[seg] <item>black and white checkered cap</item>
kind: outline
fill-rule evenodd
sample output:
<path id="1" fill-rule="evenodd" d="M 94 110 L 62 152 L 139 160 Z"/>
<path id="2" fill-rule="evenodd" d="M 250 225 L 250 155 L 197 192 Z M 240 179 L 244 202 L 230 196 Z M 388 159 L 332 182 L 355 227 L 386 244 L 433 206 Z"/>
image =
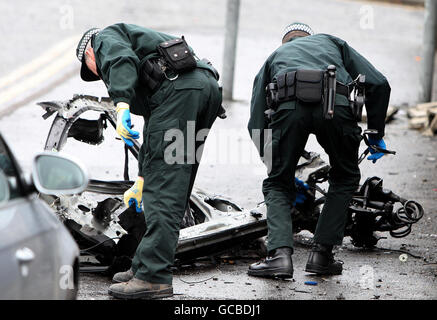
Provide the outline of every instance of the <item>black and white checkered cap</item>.
<path id="1" fill-rule="evenodd" d="M 93 28 L 85 32 L 78 44 L 76 51 L 76 55 L 81 63 L 84 55 L 85 49 L 89 41 L 91 40 L 92 36 L 99 33 L 101 29 L 97 28 Z"/>
<path id="2" fill-rule="evenodd" d="M 283 37 L 292 31 L 302 31 L 307 33 L 310 35 L 314 35 L 314 31 L 306 24 L 298 22 L 294 22 L 286 27 L 284 30 Z"/>

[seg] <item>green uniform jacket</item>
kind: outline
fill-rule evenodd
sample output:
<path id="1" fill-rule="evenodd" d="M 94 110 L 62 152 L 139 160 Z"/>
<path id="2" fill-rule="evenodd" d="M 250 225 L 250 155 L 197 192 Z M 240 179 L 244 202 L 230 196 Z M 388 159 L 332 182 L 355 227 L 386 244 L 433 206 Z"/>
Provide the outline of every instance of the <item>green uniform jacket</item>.
<path id="1" fill-rule="evenodd" d="M 267 110 L 265 88 L 268 83 L 275 81 L 277 76 L 286 72 L 302 69 L 326 70 L 329 65 L 335 65 L 337 69 L 337 80 L 346 84 L 350 82 L 360 74 L 364 74 L 366 78 L 366 99 L 365 104 L 367 112 L 369 129 L 376 129 L 379 133 L 376 138 L 384 137 L 385 119 L 391 90 L 386 78 L 363 57 L 343 40 L 327 34 L 318 34 L 311 36 L 296 38 L 284 44 L 272 53 L 264 64 L 254 80 L 253 91 L 251 103 L 251 113 L 248 128 L 251 135 L 254 129 L 261 130 L 261 141 L 263 141 L 263 130 L 268 127 L 264 112 Z M 346 96 L 336 95 L 336 105 L 348 106 L 348 102 Z M 294 109 L 295 101 L 280 104 L 280 108 Z M 263 151 L 260 147 L 259 153 L 263 157 Z"/>
<path id="2" fill-rule="evenodd" d="M 107 27 L 99 32 L 93 39 L 92 46 L 95 54 L 97 67 L 99 75 L 107 87 L 108 93 L 115 105 L 119 102 L 125 102 L 129 104 L 131 113 L 138 115 L 143 116 L 146 124 L 150 116 L 149 102 L 151 94 L 147 88 L 140 83 L 139 78 L 139 68 L 142 60 L 158 57 L 157 45 L 163 42 L 177 37 L 135 25 L 122 23 L 118 23 Z M 197 67 L 208 70 L 214 73 L 214 69 L 203 61 L 197 61 Z M 138 162 L 140 176 L 142 171 L 142 165 L 144 154 L 142 145 L 139 155 Z"/>
<path id="3" fill-rule="evenodd" d="M 130 111 L 134 114 L 143 116 L 147 119 L 150 115 L 148 104 L 148 97 L 150 93 L 145 87 L 141 85 L 138 78 L 140 61 L 146 59 L 159 56 L 155 48 L 160 43 L 177 37 L 135 25 L 122 23 L 118 23 L 107 27 L 94 37 L 92 45 L 95 55 L 99 75 L 107 87 L 110 96 L 116 105 L 119 102 L 127 102 L 130 106 Z M 211 68 L 204 62 L 198 61 L 198 67 L 211 70 Z"/>

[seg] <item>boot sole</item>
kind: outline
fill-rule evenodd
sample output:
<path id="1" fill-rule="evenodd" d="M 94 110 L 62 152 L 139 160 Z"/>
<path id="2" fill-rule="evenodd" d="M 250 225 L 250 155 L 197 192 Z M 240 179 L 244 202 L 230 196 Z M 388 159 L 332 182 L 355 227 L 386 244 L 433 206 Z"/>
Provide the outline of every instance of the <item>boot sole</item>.
<path id="1" fill-rule="evenodd" d="M 340 275 L 342 274 L 342 270 L 329 270 L 329 268 L 318 265 L 312 264 L 307 264 L 305 270 L 306 272 L 313 273 L 321 275 Z"/>
<path id="2" fill-rule="evenodd" d="M 173 296 L 173 288 L 168 288 L 170 289 L 166 289 L 158 291 L 144 291 L 133 293 L 124 293 L 108 290 L 108 294 L 114 297 L 114 298 L 127 300 L 132 299 L 157 299 L 162 298 L 169 297 Z"/>
<path id="3" fill-rule="evenodd" d="M 248 270 L 248 275 L 257 277 L 276 278 L 286 279 L 289 278 L 293 278 L 293 273 L 283 271 L 279 269 L 277 270 Z"/>

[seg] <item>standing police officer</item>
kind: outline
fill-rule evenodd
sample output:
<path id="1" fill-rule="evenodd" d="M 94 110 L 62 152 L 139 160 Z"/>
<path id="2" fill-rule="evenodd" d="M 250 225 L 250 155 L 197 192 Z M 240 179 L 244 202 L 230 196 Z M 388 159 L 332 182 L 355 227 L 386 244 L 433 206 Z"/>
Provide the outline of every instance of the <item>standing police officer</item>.
<path id="1" fill-rule="evenodd" d="M 187 153 L 187 123 L 197 132 L 211 127 L 221 109 L 222 96 L 217 83 L 218 75 L 211 65 L 196 58 L 183 39 L 131 24 L 118 23 L 101 30 L 94 28 L 84 34 L 77 47 L 77 57 L 82 64 L 81 76 L 84 81 L 103 80 L 116 107 L 117 113 L 117 132 L 128 146 L 133 146 L 132 140 L 139 138 L 139 133 L 132 130 L 130 113 L 143 116 L 145 123 L 143 131 L 144 140 L 139 153 L 139 174 L 134 186 L 125 192 L 124 197 L 125 205 L 134 205 L 139 213 L 143 204 L 147 229 L 146 234 L 138 246 L 129 271 L 116 274 L 113 280 L 120 283 L 111 286 L 108 293 L 115 297 L 127 299 L 164 297 L 173 295 L 171 267 L 173 263 L 179 236 L 180 225 L 186 210 L 199 164 L 194 155 Z M 166 149 L 172 141 L 165 137 L 167 131 L 173 129 L 181 131 L 185 139 L 181 150 L 175 150 L 183 161 L 168 161 Z M 188 142 L 195 145 L 197 150 L 200 142 Z"/>
<path id="2" fill-rule="evenodd" d="M 248 126 L 251 136 L 255 141 L 255 129 L 262 133 L 265 129 L 271 129 L 271 159 L 265 160 L 269 169 L 268 176 L 263 183 L 263 192 L 267 208 L 268 240 L 268 257 L 264 260 L 253 264 L 249 267 L 248 274 L 254 276 L 291 278 L 293 274 L 293 266 L 291 256 L 293 252 L 293 244 L 291 211 L 296 194 L 295 175 L 296 165 L 303 151 L 310 133 L 315 134 L 318 141 L 328 155 L 331 168 L 329 172 L 329 188 L 324 206 L 319 218 L 314 237 L 314 244 L 306 266 L 306 271 L 318 274 L 342 274 L 342 264 L 333 258 L 332 247 L 342 243 L 349 202 L 360 181 L 360 173 L 358 165 L 358 151 L 361 138 L 361 129 L 358 125 L 356 111 L 349 103 L 349 95 L 352 89 L 347 86 L 360 74 L 365 75 L 366 106 L 369 129 L 375 129 L 379 132 L 371 136 L 370 143 L 385 149 L 385 144 L 383 140 L 386 114 L 390 93 L 390 87 L 385 77 L 379 72 L 363 57 L 343 40 L 327 34 L 315 34 L 307 24 L 293 23 L 286 28 L 280 47 L 271 54 L 255 78 L 251 103 L 251 114 Z M 337 89 L 334 102 L 331 107 L 335 106 L 333 116 L 324 112 L 326 85 L 328 81 L 325 77 L 328 66 L 335 66 L 336 71 Z M 367 158 L 374 162 L 384 154 L 370 149 L 372 154 Z M 261 157 L 269 158 L 263 147 L 257 146 Z M 274 107 L 267 109 L 266 97 Z M 274 91 L 266 91 L 267 86 Z"/>

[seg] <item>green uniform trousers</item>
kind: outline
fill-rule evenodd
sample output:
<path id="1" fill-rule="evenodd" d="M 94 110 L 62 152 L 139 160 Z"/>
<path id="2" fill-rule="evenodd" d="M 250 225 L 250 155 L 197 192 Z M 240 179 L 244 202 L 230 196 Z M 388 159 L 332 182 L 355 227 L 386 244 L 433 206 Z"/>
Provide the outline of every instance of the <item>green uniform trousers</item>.
<path id="1" fill-rule="evenodd" d="M 180 227 L 193 186 L 199 163 L 193 159 L 193 154 L 188 152 L 188 144 L 193 143 L 194 136 L 187 136 L 191 128 L 205 138 L 205 129 L 210 129 L 217 116 L 222 100 L 218 84 L 209 71 L 201 69 L 196 69 L 191 72 L 179 75 L 178 79 L 171 81 L 165 81 L 160 88 L 150 99 L 151 115 L 147 125 L 144 129 L 144 140 L 141 172 L 144 178 L 143 197 L 143 207 L 147 228 L 146 232 L 136 251 L 132 264 L 132 269 L 136 278 L 153 283 L 172 284 L 172 275 L 170 267 L 174 264 L 175 251 L 177 247 Z M 183 144 L 182 157 L 175 164 L 168 163 L 168 151 L 176 140 L 167 141 L 166 133 L 176 137 L 172 129 L 180 130 L 183 134 Z M 197 150 L 202 147 L 203 139 L 194 143 Z M 170 153 L 170 157 L 182 153 L 180 149 Z"/>
<path id="2" fill-rule="evenodd" d="M 344 106 L 336 106 L 334 118 L 330 120 L 324 120 L 321 104 L 283 103 L 273 115 L 268 128 L 272 130 L 271 167 L 268 176 L 263 182 L 263 192 L 267 208 L 268 240 L 268 251 L 281 247 L 293 247 L 293 241 L 291 211 L 295 193 L 294 177 L 297 164 L 307 142 L 310 133 L 315 134 L 318 142 L 328 155 L 331 168 L 329 172 L 329 188 L 325 204 L 319 218 L 314 237 L 314 242 L 330 245 L 341 244 L 343 238 L 348 206 L 354 192 L 358 187 L 360 179 L 360 173 L 358 165 L 358 151 L 361 138 L 361 129 L 354 119 L 350 107 Z"/>

